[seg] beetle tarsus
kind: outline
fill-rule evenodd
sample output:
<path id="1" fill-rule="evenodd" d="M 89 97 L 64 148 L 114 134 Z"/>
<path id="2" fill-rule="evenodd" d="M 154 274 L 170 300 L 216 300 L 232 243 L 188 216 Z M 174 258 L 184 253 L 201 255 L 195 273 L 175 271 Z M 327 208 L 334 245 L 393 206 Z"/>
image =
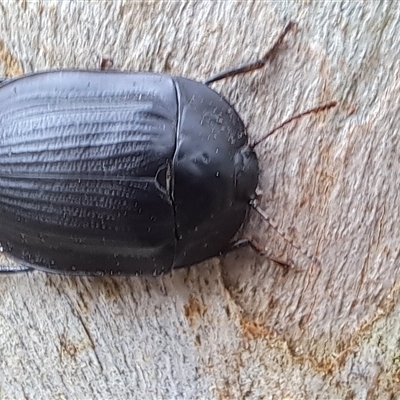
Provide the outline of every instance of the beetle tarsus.
<path id="1" fill-rule="evenodd" d="M 242 238 L 237 240 L 232 243 L 230 248 L 229 251 L 232 251 L 242 247 L 249 246 L 258 253 L 263 256 L 264 256 L 272 261 L 285 268 L 288 268 L 292 265 L 287 262 L 277 258 L 267 255 L 265 249 L 257 240 L 252 237 L 244 237 Z"/>
<path id="2" fill-rule="evenodd" d="M 296 26 L 296 23 L 290 21 L 285 28 L 272 47 L 261 59 L 234 67 L 228 69 L 212 76 L 203 82 L 206 86 L 212 83 L 226 78 L 253 71 L 263 68 L 269 60 L 273 58 L 276 54 L 278 49 L 287 33 Z"/>

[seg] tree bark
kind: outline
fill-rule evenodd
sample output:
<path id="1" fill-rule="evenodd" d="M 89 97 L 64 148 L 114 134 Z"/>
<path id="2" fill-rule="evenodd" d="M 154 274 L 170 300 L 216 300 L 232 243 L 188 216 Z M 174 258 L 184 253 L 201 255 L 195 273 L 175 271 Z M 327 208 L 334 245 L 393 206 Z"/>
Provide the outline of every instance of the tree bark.
<path id="1" fill-rule="evenodd" d="M 287 269 L 247 248 L 159 278 L 131 277 L 74 277 L 50 275 L 40 272 L 0 277 L 0 399 L 335 399 L 400 398 L 400 334 L 399 209 L 400 158 L 398 97 L 400 93 L 398 33 L 400 29 L 400 7 L 389 2 L 232 2 L 32 1 L 2 1 L 0 5 L 0 74 L 8 77 L 41 70 L 65 68 L 99 69 L 103 59 L 112 58 L 114 69 L 161 72 L 201 80 L 234 65 L 262 57 L 277 38 L 290 19 L 298 24 L 264 69 L 221 81 L 212 86 L 232 103 L 245 122 L 252 142 L 297 113 L 336 100 L 338 107 L 295 120 L 256 147 L 260 165 L 259 202 L 270 224 L 251 209 L 243 231 L 265 246 L 269 256 L 289 261 Z"/>

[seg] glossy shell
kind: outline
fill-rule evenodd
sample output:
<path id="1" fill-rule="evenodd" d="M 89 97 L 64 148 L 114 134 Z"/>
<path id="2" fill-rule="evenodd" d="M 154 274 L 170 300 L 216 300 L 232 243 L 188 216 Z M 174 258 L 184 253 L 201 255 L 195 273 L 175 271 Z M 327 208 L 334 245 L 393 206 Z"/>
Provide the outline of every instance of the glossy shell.
<path id="1" fill-rule="evenodd" d="M 203 84 L 183 78 L 159 74 L 88 71 L 56 71 L 29 75 L 4 83 L 0 88 L 0 246 L 4 253 L 30 266 L 52 272 L 93 274 L 97 273 L 156 274 L 204 260 L 225 250 L 242 223 L 249 201 L 254 195 L 258 173 L 257 161 L 254 153 L 248 148 L 244 125 L 234 109 L 218 94 Z"/>

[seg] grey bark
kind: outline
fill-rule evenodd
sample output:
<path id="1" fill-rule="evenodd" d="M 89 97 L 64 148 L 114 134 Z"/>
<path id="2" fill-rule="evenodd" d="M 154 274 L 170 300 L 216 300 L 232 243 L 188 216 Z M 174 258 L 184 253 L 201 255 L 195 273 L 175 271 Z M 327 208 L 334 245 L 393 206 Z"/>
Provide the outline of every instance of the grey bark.
<path id="1" fill-rule="evenodd" d="M 294 114 L 332 100 L 340 102 L 335 110 L 302 118 L 285 127 L 259 146 L 261 206 L 270 218 L 272 226 L 251 211 L 244 232 L 254 235 L 273 257 L 289 260 L 293 266 L 288 271 L 246 248 L 161 278 L 84 278 L 49 275 L 37 272 L 0 278 L 0 399 L 305 399 L 333 399 L 400 398 L 400 325 L 399 218 L 398 191 L 400 180 L 399 106 L 400 10 L 396 2 L 202 2 L 4 1 L 0 2 L 0 74 L 7 76 L 54 68 L 98 68 L 103 57 L 112 57 L 115 69 L 165 72 L 201 80 L 223 69 L 262 56 L 277 37 L 289 19 L 299 23 L 296 31 L 289 34 L 277 56 L 262 70 L 213 85 L 233 104 L 248 125 L 249 137 L 256 139 Z"/>

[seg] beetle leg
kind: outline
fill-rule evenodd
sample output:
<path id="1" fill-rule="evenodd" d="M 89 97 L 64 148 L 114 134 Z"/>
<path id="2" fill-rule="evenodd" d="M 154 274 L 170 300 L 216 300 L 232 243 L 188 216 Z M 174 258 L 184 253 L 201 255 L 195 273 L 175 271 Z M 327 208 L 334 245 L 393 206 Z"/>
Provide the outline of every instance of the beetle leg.
<path id="1" fill-rule="evenodd" d="M 266 253 L 265 248 L 262 246 L 260 244 L 257 240 L 252 237 L 244 237 L 242 238 L 237 240 L 231 243 L 231 245 L 228 251 L 229 252 L 245 246 L 251 246 L 253 250 L 254 250 L 260 254 L 260 255 L 265 256 L 272 261 L 276 263 L 285 268 L 289 268 L 290 264 L 287 262 L 280 259 L 274 258 L 276 257 L 267 256 Z"/>
<path id="2" fill-rule="evenodd" d="M 264 67 L 269 59 L 273 58 L 287 33 L 297 24 L 291 21 L 290 21 L 285 28 L 272 47 L 261 59 L 234 67 L 228 69 L 212 76 L 204 81 L 202 82 L 206 85 L 210 85 L 209 84 L 225 78 L 253 71 Z"/>
<path id="3" fill-rule="evenodd" d="M 4 265 L 0 265 L 0 275 L 7 275 L 12 274 L 29 272 L 34 270 L 35 269 L 27 266 L 16 266 Z"/>
<path id="4" fill-rule="evenodd" d="M 105 57 L 101 59 L 101 62 L 100 69 L 103 70 L 111 69 L 113 65 L 113 60 L 111 58 Z"/>
<path id="5" fill-rule="evenodd" d="M 29 272 L 35 269 L 29 265 L 27 262 L 15 259 L 13 256 L 4 254 L 1 250 L 1 255 L 2 259 L 0 263 L 0 275 L 4 275 L 20 273 Z M 3 249 L 1 247 L 1 242 L 0 244 L 0 249 Z"/>
<path id="6" fill-rule="evenodd" d="M 308 110 L 293 116 L 276 127 L 270 131 L 266 134 L 260 139 L 251 144 L 250 143 L 250 148 L 252 148 L 253 149 L 278 130 L 282 128 L 293 121 L 301 118 L 305 116 L 311 114 L 315 113 L 314 114 L 328 110 L 331 108 L 335 107 L 339 104 L 338 103 L 337 101 L 332 101 L 328 103 Z"/>
<path id="7" fill-rule="evenodd" d="M 286 236 L 284 232 L 282 232 L 276 224 L 271 221 L 271 220 L 265 212 L 265 211 L 260 208 L 257 204 L 256 201 L 253 201 L 250 203 L 253 208 L 271 227 L 284 239 L 289 243 L 309 260 L 314 264 L 316 264 L 319 268 L 321 264 L 321 263 L 318 258 L 311 254 L 305 249 L 304 249 L 300 246 L 294 243 L 293 239 L 290 238 Z"/>

